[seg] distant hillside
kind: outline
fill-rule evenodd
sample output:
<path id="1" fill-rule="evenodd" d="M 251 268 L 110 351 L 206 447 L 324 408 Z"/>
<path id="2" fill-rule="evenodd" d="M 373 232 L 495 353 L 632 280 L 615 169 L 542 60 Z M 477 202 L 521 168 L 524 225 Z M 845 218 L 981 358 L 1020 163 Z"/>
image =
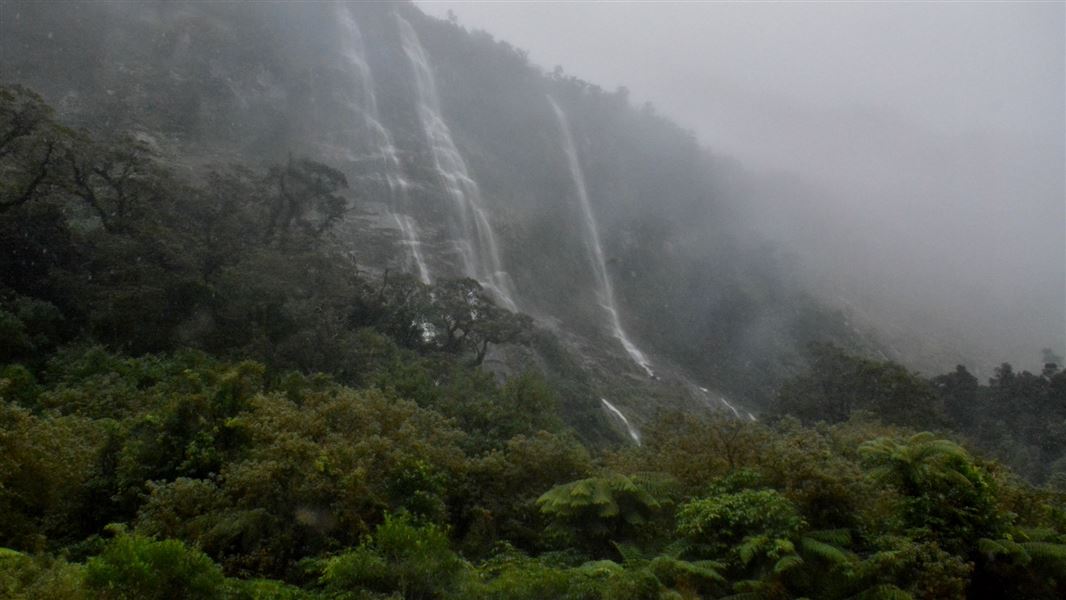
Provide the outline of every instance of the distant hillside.
<path id="1" fill-rule="evenodd" d="M 637 397 L 678 395 L 702 408 L 708 400 L 698 387 L 712 388 L 754 408 L 764 403 L 781 380 L 801 368 L 807 343 L 830 340 L 861 353 L 878 346 L 848 326 L 841 314 L 809 296 L 788 259 L 739 224 L 748 174 L 699 146 L 692 135 L 647 107 L 633 107 L 622 89 L 611 92 L 559 72 L 545 73 L 509 44 L 426 16 L 409 4 L 294 5 L 182 2 L 79 5 L 76 20 L 64 4 L 15 2 L 5 6 L 0 56 L 3 79 L 40 90 L 67 123 L 107 133 L 132 132 L 193 179 L 222 163 L 237 161 L 265 164 L 303 156 L 335 167 L 347 176 L 352 211 L 336 239 L 363 268 L 409 272 L 426 281 L 461 275 L 475 277 L 505 306 L 531 314 L 581 352 L 623 410 L 648 415 L 655 407 Z M 642 360 L 665 384 L 648 378 Z"/>

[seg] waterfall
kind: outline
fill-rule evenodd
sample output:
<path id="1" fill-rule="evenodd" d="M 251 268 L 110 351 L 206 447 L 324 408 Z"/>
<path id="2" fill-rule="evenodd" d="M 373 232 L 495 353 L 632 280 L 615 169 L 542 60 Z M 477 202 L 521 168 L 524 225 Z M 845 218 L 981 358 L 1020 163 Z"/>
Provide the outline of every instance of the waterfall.
<path id="1" fill-rule="evenodd" d="M 740 411 L 734 406 L 723 396 L 719 396 L 718 400 L 733 412 L 734 416 L 739 419 L 742 419 Z M 708 389 L 705 387 L 700 386 L 699 389 L 708 398 L 707 403 L 708 407 L 712 410 L 716 409 L 709 399 L 712 397 Z M 750 421 L 757 421 L 757 418 L 749 411 L 744 411 Z"/>
<path id="2" fill-rule="evenodd" d="M 458 246 L 466 275 L 477 280 L 493 294 L 503 305 L 512 310 L 516 309 L 513 289 L 508 273 L 503 270 L 496 238 L 481 197 L 478 185 L 470 175 L 466 163 L 455 144 L 450 130 L 443 117 L 434 77 L 425 52 L 413 27 L 397 13 L 394 13 L 397 20 L 403 49 L 413 69 L 415 87 L 418 95 L 418 116 L 430 150 L 433 163 L 444 189 L 452 201 L 455 214 L 458 218 L 462 239 Z"/>
<path id="3" fill-rule="evenodd" d="M 739 411 L 724 398 L 720 396 L 720 401 L 733 412 L 736 418 L 741 418 Z"/>
<path id="4" fill-rule="evenodd" d="M 372 75 L 366 59 L 365 47 L 360 29 L 346 4 L 337 4 L 338 20 L 345 34 L 342 55 L 356 71 L 361 85 L 362 115 L 376 147 L 375 159 L 379 159 L 390 194 L 390 212 L 399 230 L 422 283 L 429 284 L 432 278 L 423 256 L 417 226 L 409 215 L 404 213 L 408 208 L 408 185 L 391 133 L 381 122 Z"/>
<path id="5" fill-rule="evenodd" d="M 607 400 L 601 397 L 601 401 L 607 409 L 619 419 L 623 423 L 629 434 L 636 444 L 640 446 L 641 442 L 639 433 L 630 423 L 629 421 L 622 412 Z"/>
<path id="6" fill-rule="evenodd" d="M 408 247 L 417 268 L 419 279 L 423 284 L 430 284 L 432 280 L 421 250 L 421 244 L 418 233 L 417 226 L 412 218 L 408 215 L 399 213 L 394 211 L 392 214 L 400 230 L 405 243 Z M 401 182 L 401 187 L 406 188 L 406 182 Z"/>
<path id="7" fill-rule="evenodd" d="M 590 250 L 600 303 L 608 314 L 613 334 L 620 342 L 630 358 L 647 373 L 649 377 L 655 377 L 646 356 L 629 338 L 622 326 L 615 299 L 612 285 L 606 269 L 606 262 L 595 217 L 593 213 L 583 173 L 578 158 L 576 149 L 565 113 L 552 97 L 548 97 L 557 118 L 564 142 L 564 148 L 572 178 L 576 187 L 586 233 L 586 242 Z"/>

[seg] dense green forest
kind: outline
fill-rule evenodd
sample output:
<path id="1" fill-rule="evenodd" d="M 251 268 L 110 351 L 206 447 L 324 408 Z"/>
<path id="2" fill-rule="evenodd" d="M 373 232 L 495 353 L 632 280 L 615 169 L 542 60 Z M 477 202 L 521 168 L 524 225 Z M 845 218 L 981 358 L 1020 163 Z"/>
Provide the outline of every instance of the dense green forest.
<path id="1" fill-rule="evenodd" d="M 806 371 L 781 385 L 761 421 L 662 410 L 643 430 L 641 446 L 628 444 L 605 426 L 597 399 L 568 348 L 526 316 L 501 309 L 471 279 L 441 280 L 429 287 L 406 275 L 365 270 L 330 240 L 347 209 L 348 179 L 334 167 L 296 156 L 265 169 L 234 164 L 192 176 L 169 164 L 141 139 L 71 130 L 30 89 L 0 87 L 0 594 L 15 598 L 1060 598 L 1066 595 L 1066 376 L 1051 355 L 1043 373 L 1017 373 L 1004 364 L 985 385 L 964 369 L 930 378 L 826 344 L 809 347 Z M 482 365 L 493 347 L 527 348 L 542 358 L 525 373 L 492 373 Z"/>

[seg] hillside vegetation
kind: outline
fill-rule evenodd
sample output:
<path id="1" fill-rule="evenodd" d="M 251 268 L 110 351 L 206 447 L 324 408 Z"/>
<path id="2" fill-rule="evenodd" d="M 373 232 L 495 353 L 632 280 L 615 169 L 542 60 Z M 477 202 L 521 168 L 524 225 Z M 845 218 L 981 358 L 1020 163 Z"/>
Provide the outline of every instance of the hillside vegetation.
<path id="1" fill-rule="evenodd" d="M 1002 367 L 986 387 L 963 369 L 928 381 L 893 363 L 854 356 L 832 346 L 813 346 L 806 357 L 809 368 L 780 387 L 761 421 L 662 410 L 643 430 L 641 446 L 627 444 L 610 430 L 575 356 L 528 317 L 497 307 L 472 279 L 440 279 L 432 287 L 387 270 L 367 272 L 333 238 L 350 205 L 340 199 L 351 184 L 341 170 L 299 155 L 268 167 L 217 166 L 192 178 L 173 168 L 141 139 L 72 130 L 58 122 L 41 98 L 23 87 L 0 88 L 0 595 L 14 598 L 581 598 L 1060 598 L 1066 595 L 1066 376 L 1052 363 L 1039 376 Z M 496 377 L 480 367 L 494 347 L 538 354 L 537 368 Z"/>

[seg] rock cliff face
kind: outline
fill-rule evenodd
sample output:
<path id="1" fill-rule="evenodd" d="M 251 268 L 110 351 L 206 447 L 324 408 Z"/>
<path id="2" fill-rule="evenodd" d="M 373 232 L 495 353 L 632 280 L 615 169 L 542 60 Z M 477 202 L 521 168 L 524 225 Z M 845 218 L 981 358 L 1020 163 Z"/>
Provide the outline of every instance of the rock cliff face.
<path id="1" fill-rule="evenodd" d="M 482 33 L 428 17 L 409 4 L 174 2 L 131 3 L 4 3 L 0 31 L 0 72 L 5 81 L 28 85 L 42 93 L 71 125 L 137 134 L 194 178 L 209 164 L 232 161 L 276 162 L 303 155 L 343 170 L 349 178 L 352 212 L 337 237 L 368 269 L 408 271 L 424 281 L 463 276 L 476 279 L 504 306 L 532 314 L 578 352 L 593 384 L 623 431 L 634 436 L 640 420 L 665 402 L 744 415 L 800 364 L 798 349 L 809 341 L 829 339 L 861 350 L 869 344 L 851 333 L 839 315 L 810 300 L 776 251 L 747 235 L 735 216 L 748 177 L 737 165 L 712 155 L 684 130 L 645 107 L 631 107 L 624 89 L 610 92 L 557 71 L 548 73 L 529 63 L 521 51 Z M 497 357 L 511 371 L 538 357 L 506 352 Z M 737 412 L 722 395 L 746 407 Z"/>

